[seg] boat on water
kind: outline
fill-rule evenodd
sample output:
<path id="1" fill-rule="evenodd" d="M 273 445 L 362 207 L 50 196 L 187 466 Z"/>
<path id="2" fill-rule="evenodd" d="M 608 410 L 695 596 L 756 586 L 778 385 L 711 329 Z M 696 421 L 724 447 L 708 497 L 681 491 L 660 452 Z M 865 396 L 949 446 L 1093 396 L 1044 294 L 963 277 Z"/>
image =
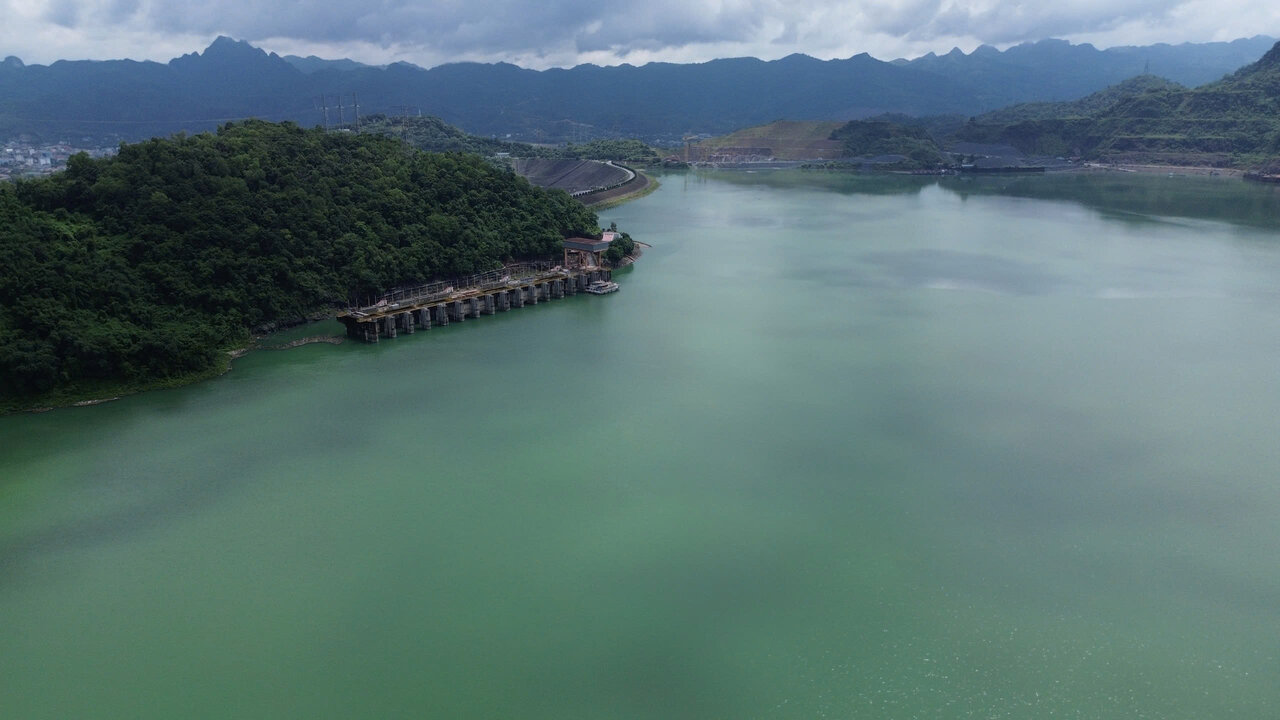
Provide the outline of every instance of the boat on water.
<path id="1" fill-rule="evenodd" d="M 616 282 L 604 280 L 597 280 L 590 283 L 586 289 L 588 293 L 600 295 L 617 291 L 620 286 Z"/>

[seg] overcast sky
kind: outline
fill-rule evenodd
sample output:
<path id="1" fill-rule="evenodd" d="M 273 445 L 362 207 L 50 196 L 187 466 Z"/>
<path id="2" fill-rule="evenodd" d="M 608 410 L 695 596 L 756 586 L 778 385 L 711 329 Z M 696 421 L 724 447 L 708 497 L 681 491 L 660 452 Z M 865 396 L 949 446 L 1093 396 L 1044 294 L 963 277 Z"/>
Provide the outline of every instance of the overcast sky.
<path id="1" fill-rule="evenodd" d="M 720 57 L 753 56 L 771 60 L 797 51 L 824 59 L 866 52 L 885 60 L 959 48 L 968 52 L 983 42 L 1000 47 L 1054 36 L 1101 46 L 1228 40 L 1260 34 L 1280 37 L 1280 0 L 849 0 L 541 0 L 86 0 L 0 0 L 0 56 L 16 55 L 28 63 L 48 63 L 58 59 L 146 59 L 162 61 L 206 47 L 216 35 L 227 35 L 278 53 L 352 59 L 376 65 L 402 60 L 428 67 L 455 60 L 504 61 L 535 68 L 594 63 L 698 62 Z"/>

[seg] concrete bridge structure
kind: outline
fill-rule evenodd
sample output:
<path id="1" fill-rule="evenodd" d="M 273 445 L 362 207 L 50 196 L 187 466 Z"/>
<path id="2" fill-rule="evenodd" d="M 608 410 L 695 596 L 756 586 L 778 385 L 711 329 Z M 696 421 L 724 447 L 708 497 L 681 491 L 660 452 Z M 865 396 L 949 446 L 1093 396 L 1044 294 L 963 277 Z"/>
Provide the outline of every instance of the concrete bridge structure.
<path id="1" fill-rule="evenodd" d="M 513 277 L 514 273 L 495 272 L 476 277 L 475 283 L 460 289 L 453 284 L 437 283 L 395 293 L 385 297 L 375 305 L 345 311 L 337 317 L 345 326 L 348 337 L 375 343 L 382 338 L 395 338 L 400 334 L 466 320 L 565 297 L 586 291 L 591 282 L 611 279 L 611 270 L 603 268 L 568 269 L 558 266 L 551 268 L 533 268 L 531 273 Z"/>

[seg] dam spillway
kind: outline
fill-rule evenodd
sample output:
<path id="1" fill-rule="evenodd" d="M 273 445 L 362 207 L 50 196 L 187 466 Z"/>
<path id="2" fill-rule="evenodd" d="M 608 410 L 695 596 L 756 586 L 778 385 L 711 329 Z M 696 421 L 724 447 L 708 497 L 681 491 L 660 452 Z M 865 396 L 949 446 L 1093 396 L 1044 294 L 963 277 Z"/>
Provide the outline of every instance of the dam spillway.
<path id="1" fill-rule="evenodd" d="M 337 319 L 343 323 L 348 337 L 374 343 L 383 338 L 395 338 L 401 333 L 412 334 L 416 331 L 506 311 L 585 292 L 593 282 L 611 280 L 612 272 L 606 268 L 576 268 L 523 266 L 524 273 L 497 271 L 474 277 L 465 286 L 441 282 L 397 292 L 384 297 L 374 305 L 342 312 Z"/>

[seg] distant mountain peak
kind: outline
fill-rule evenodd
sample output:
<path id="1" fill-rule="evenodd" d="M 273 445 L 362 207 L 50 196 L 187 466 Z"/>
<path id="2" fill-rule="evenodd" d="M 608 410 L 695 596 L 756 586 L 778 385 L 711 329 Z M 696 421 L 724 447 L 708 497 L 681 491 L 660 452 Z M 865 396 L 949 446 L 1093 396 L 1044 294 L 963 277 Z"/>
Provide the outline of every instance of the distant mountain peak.
<path id="1" fill-rule="evenodd" d="M 0 65 L 1 66 L 7 68 L 21 69 L 26 66 L 21 59 L 15 56 L 7 56 Z"/>
<path id="2" fill-rule="evenodd" d="M 233 72 L 257 74 L 265 73 L 276 74 L 301 73 L 276 53 L 269 53 L 245 41 L 236 40 L 226 36 L 219 36 L 202 52 L 192 52 L 170 61 L 170 67 L 190 72 L 207 73 L 211 72 L 222 73 Z"/>
<path id="3" fill-rule="evenodd" d="M 1258 70 L 1267 69 L 1273 69 L 1280 68 L 1280 42 L 1278 42 L 1252 67 Z"/>
<path id="4" fill-rule="evenodd" d="M 219 57 L 234 56 L 265 56 L 268 54 L 263 50 L 256 47 L 245 41 L 241 41 L 225 36 L 220 35 L 202 52 L 202 57 L 219 56 Z"/>

